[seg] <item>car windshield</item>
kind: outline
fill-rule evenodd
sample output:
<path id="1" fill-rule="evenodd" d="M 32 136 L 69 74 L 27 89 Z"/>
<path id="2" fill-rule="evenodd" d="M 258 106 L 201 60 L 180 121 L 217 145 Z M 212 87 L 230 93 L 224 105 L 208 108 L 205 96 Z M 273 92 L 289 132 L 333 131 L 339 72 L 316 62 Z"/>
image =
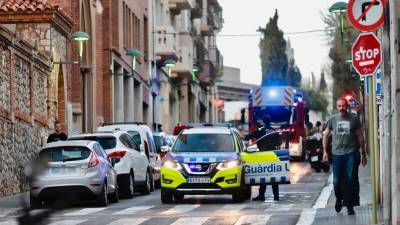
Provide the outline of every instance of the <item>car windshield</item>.
<path id="1" fill-rule="evenodd" d="M 100 136 L 102 137 L 96 136 L 87 136 L 83 137 L 72 137 L 68 139 L 71 140 L 89 140 L 98 142 L 102 147 L 105 150 L 107 150 L 115 148 L 117 142 L 115 137 L 113 136 Z"/>
<path id="2" fill-rule="evenodd" d="M 161 136 L 153 136 L 155 143 L 157 149 L 159 150 L 161 147 L 161 146 L 165 145 L 164 140 L 163 142 L 163 137 Z"/>
<path id="3" fill-rule="evenodd" d="M 40 157 L 48 159 L 51 162 L 59 162 L 74 161 L 87 159 L 91 153 L 91 152 L 88 148 L 79 146 L 64 146 L 60 147 L 56 147 L 43 149 L 39 154 Z"/>
<path id="4" fill-rule="evenodd" d="M 141 143 L 141 138 L 139 132 L 135 131 L 127 131 L 133 138 L 138 145 L 142 144 Z"/>
<path id="5" fill-rule="evenodd" d="M 178 136 L 178 137 L 172 151 L 175 152 L 234 152 L 235 150 L 232 136 L 228 134 L 182 134 Z"/>

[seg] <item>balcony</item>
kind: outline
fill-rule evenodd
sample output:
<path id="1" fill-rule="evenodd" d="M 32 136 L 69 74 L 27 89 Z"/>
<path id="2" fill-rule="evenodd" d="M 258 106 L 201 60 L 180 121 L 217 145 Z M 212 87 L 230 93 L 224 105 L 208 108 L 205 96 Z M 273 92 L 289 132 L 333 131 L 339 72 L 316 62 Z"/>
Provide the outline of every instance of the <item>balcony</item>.
<path id="1" fill-rule="evenodd" d="M 193 54 L 192 49 L 186 46 L 180 46 L 179 48 L 178 55 L 178 59 L 177 64 L 173 68 L 173 72 L 178 74 L 178 76 L 184 76 L 188 78 L 191 78 L 192 69 L 193 65 Z"/>
<path id="2" fill-rule="evenodd" d="M 220 53 L 219 49 L 216 47 L 210 47 L 208 50 L 208 52 L 209 60 L 215 69 L 216 75 L 218 77 L 222 76 L 223 74 L 223 57 Z"/>
<path id="3" fill-rule="evenodd" d="M 211 86 L 215 83 L 216 77 L 217 79 L 215 68 L 210 61 L 206 60 L 208 61 L 204 61 L 202 65 L 200 66 L 204 69 L 198 74 L 199 81 L 207 86 Z"/>
<path id="4" fill-rule="evenodd" d="M 183 10 L 191 10 L 194 6 L 194 0 L 169 0 L 169 8 L 172 15 L 179 15 L 182 9 Z"/>
<path id="5" fill-rule="evenodd" d="M 176 33 L 175 29 L 171 26 L 156 26 L 155 29 L 155 38 L 156 42 L 155 49 L 157 57 L 164 58 L 177 58 L 177 55 L 179 43 L 179 37 Z"/>

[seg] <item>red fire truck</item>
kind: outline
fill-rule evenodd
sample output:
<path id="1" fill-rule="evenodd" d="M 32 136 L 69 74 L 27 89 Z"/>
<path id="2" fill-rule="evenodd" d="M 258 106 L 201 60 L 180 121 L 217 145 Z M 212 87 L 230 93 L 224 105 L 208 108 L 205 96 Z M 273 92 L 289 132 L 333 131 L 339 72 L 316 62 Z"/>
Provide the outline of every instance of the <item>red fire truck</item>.
<path id="1" fill-rule="evenodd" d="M 249 105 L 249 131 L 251 132 L 257 129 L 257 122 L 262 124 L 262 120 L 267 114 L 271 119 L 271 126 L 276 129 L 283 132 L 289 132 L 290 136 L 289 152 L 292 159 L 294 158 L 304 160 L 306 153 L 304 142 L 305 140 L 305 123 L 306 111 L 304 98 L 302 93 L 290 86 L 263 86 L 265 87 L 260 87 L 254 90 Z"/>

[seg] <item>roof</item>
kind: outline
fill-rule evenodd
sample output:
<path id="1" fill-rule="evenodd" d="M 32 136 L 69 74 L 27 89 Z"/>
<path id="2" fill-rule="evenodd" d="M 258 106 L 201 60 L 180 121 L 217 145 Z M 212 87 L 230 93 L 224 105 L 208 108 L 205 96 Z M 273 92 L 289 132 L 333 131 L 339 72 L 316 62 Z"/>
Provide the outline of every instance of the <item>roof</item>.
<path id="1" fill-rule="evenodd" d="M 230 128 L 226 127 L 197 127 L 199 128 L 194 128 L 186 129 L 181 133 L 183 134 L 231 134 Z"/>
<path id="2" fill-rule="evenodd" d="M 100 137 L 111 137 L 115 135 L 113 134 L 119 134 L 121 132 L 125 133 L 127 131 L 118 130 L 114 132 L 100 132 L 88 133 L 76 134 L 69 137 L 69 138 L 80 137 L 89 137 L 93 136 Z"/>
<path id="3" fill-rule="evenodd" d="M 64 32 L 68 33 L 71 28 L 73 23 L 71 18 L 60 6 L 56 4 L 52 4 L 49 0 L 0 0 L 0 23 L 23 23 L 28 22 L 33 23 L 48 22 L 52 22 L 61 28 Z M 43 15 L 48 14 L 48 17 Z M 56 19 L 54 18 L 59 17 Z"/>
<path id="4" fill-rule="evenodd" d="M 60 141 L 52 142 L 47 144 L 42 148 L 47 148 L 63 146 L 79 146 L 86 147 L 93 141 L 85 140 L 68 140 L 66 141 Z"/>
<path id="5" fill-rule="evenodd" d="M 131 131 L 136 131 L 141 129 L 142 131 L 146 131 L 148 127 L 146 125 L 128 124 L 115 124 L 113 125 L 109 125 L 101 126 L 97 128 L 97 131 L 112 131 L 116 130 Z"/>

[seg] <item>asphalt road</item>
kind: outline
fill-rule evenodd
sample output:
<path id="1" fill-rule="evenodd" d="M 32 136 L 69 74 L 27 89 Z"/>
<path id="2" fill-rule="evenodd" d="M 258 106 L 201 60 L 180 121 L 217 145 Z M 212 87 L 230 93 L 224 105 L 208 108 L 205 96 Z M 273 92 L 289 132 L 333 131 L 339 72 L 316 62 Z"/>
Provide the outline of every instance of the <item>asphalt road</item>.
<path id="1" fill-rule="evenodd" d="M 266 196 L 267 198 L 265 202 L 256 202 L 249 200 L 239 204 L 232 203 L 231 196 L 227 195 L 193 196 L 187 196 L 181 201 L 171 204 L 162 204 L 160 200 L 160 191 L 158 190 L 146 196 L 137 195 L 132 199 L 121 199 L 119 203 L 111 204 L 104 208 L 100 208 L 86 204 L 67 210 L 55 214 L 48 220 L 48 224 L 56 225 L 85 225 L 94 224 L 103 225 L 107 224 L 120 225 L 148 225 L 152 224 L 163 225 L 224 225 L 265 224 L 272 225 L 285 224 L 289 225 L 294 224 L 299 224 L 299 217 L 306 209 L 311 209 L 317 198 L 327 181 L 329 173 L 314 173 L 307 163 L 291 163 L 291 185 L 280 185 L 280 202 L 273 201 L 272 189 L 268 185 Z M 0 225 L 12 225 L 16 224 L 15 219 L 16 215 L 9 215 L 0 218 Z M 258 191 L 258 187 L 253 187 L 252 192 L 253 197 L 257 195 Z"/>

